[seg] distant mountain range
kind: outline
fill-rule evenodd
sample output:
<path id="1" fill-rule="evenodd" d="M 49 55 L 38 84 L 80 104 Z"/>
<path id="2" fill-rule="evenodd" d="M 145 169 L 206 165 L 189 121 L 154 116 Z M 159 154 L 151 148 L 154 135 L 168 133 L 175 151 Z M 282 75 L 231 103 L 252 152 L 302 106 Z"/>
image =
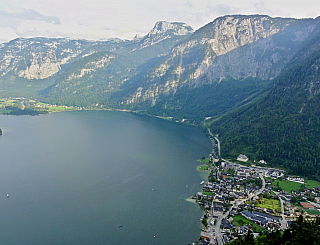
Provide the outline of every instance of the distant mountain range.
<path id="1" fill-rule="evenodd" d="M 253 158 L 261 158 L 275 165 L 280 165 L 298 173 L 316 178 L 320 174 L 316 171 L 320 158 L 319 149 L 320 145 L 315 136 L 319 131 L 318 118 L 318 64 L 319 40 L 318 35 L 320 23 L 320 18 L 310 19 L 276 18 L 262 15 L 236 15 L 221 17 L 195 31 L 188 24 L 181 23 L 157 22 L 154 27 L 146 36 L 129 40 L 112 39 L 105 41 L 92 41 L 61 38 L 50 39 L 46 38 L 20 38 L 0 45 L 0 97 L 23 97 L 34 98 L 54 104 L 80 106 L 90 108 L 106 108 L 129 109 L 158 116 L 171 117 L 176 120 L 198 124 L 208 117 L 212 132 L 220 135 L 223 155 L 234 156 L 242 152 Z M 303 164 L 308 167 L 308 171 L 303 171 Z"/>

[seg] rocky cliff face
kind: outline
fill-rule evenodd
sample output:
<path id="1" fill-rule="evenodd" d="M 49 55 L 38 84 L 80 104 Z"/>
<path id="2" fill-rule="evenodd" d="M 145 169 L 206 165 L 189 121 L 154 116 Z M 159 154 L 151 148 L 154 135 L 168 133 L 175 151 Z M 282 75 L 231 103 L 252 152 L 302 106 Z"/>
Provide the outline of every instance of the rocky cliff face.
<path id="1" fill-rule="evenodd" d="M 80 58 L 97 51 L 93 50 L 89 53 L 85 51 L 90 47 L 103 44 L 105 45 L 110 43 L 110 41 L 102 42 L 92 42 L 84 40 L 66 39 L 63 38 L 59 39 L 35 38 L 30 39 L 20 38 L 12 41 L 6 44 L 2 44 L 0 48 L 0 77 L 8 75 L 12 75 L 30 80 L 36 79 L 36 80 L 48 78 L 57 74 L 61 70 L 63 66 L 71 63 Z M 111 41 L 114 45 L 116 42 Z"/>
<path id="2" fill-rule="evenodd" d="M 118 49 L 110 50 L 112 52 L 105 52 L 101 51 L 92 53 L 87 52 L 93 48 L 91 48 L 82 53 L 89 54 L 69 66 L 67 70 L 56 80 L 56 85 L 50 90 L 50 96 L 58 96 L 62 93 L 74 97 L 82 91 L 82 94 L 93 90 L 97 97 L 104 98 L 101 100 L 107 100 L 113 91 L 119 91 L 119 87 L 128 80 L 133 78 L 141 72 L 146 70 L 146 67 L 152 67 L 157 60 L 168 54 L 176 44 L 190 36 L 193 31 L 191 27 L 183 23 L 171 23 L 163 21 L 156 23 L 153 29 L 147 35 L 142 38 L 135 38 L 134 40 L 120 44 Z M 126 96 L 126 93 L 122 93 L 121 96 Z"/>
<path id="3" fill-rule="evenodd" d="M 194 32 L 192 28 L 188 25 L 184 23 L 173 22 L 173 23 L 168 22 L 164 21 L 160 21 L 155 24 L 155 25 L 151 31 L 145 36 L 141 39 L 139 43 L 139 47 L 140 49 L 160 42 L 166 39 L 171 38 L 175 36 L 186 36 L 190 35 Z"/>
<path id="4" fill-rule="evenodd" d="M 184 37 L 193 33 L 193 29 L 189 26 L 183 23 L 172 23 L 163 21 L 159 21 L 147 35 L 140 39 L 128 41 L 117 39 L 106 41 L 93 41 L 69 39 L 62 38 L 58 39 L 36 38 L 27 39 L 23 38 L 15 39 L 8 43 L 1 44 L 0 49 L 0 77 L 11 75 L 29 80 L 39 80 L 48 78 L 55 75 L 64 68 L 63 66 L 70 64 L 79 59 L 90 55 L 97 52 L 106 51 L 125 53 L 143 49 L 161 42 L 167 39 L 174 39 L 173 42 L 178 42 Z M 171 43 L 163 52 L 167 54 L 173 46 Z"/>
<path id="5" fill-rule="evenodd" d="M 304 20 L 273 18 L 266 16 L 256 16 L 227 16 L 219 18 L 196 31 L 189 39 L 174 47 L 168 58 L 146 74 L 144 81 L 144 86 L 140 86 L 125 103 L 134 103 L 146 101 L 150 99 L 150 103 L 154 106 L 155 101 L 160 94 L 169 94 L 174 95 L 179 87 L 188 85 L 194 87 L 200 84 L 210 84 L 223 81 L 223 79 L 230 77 L 239 80 L 249 77 L 253 77 L 261 79 L 271 79 L 279 73 L 285 64 L 290 59 L 301 42 L 307 38 L 317 24 L 314 19 Z"/>
<path id="6" fill-rule="evenodd" d="M 83 40 L 35 38 L 31 39 L 18 39 L 0 45 L 0 94 L 13 93 L 18 88 L 23 95 L 23 89 L 27 89 L 35 95 L 39 90 L 43 90 L 41 99 L 56 103 L 86 106 L 100 104 L 107 106 L 132 108 L 138 110 L 145 110 L 157 114 L 175 116 L 179 110 L 181 117 L 199 112 L 196 117 L 210 116 L 223 113 L 258 96 L 265 85 L 279 74 L 304 41 L 314 34 L 314 30 L 320 23 L 320 18 L 310 19 L 272 18 L 268 16 L 252 15 L 248 16 L 236 15 L 220 17 L 196 31 L 184 23 L 157 22 L 154 27 L 146 36 L 127 41 L 117 39 L 108 41 L 94 42 Z M 224 96 L 224 100 L 219 100 L 220 96 Z"/>

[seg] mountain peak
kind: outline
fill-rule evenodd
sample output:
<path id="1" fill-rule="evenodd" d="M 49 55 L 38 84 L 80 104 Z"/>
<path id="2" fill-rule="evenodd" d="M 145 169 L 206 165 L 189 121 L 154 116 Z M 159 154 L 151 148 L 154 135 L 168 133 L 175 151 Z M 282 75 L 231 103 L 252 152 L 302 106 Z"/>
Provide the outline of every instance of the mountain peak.
<path id="1" fill-rule="evenodd" d="M 174 35 L 188 35 L 193 33 L 193 28 L 190 26 L 184 23 L 178 22 L 172 22 L 162 21 L 158 21 L 153 28 L 149 33 L 148 36 L 152 35 L 168 33 L 168 32 Z"/>
<path id="2" fill-rule="evenodd" d="M 179 36 L 181 36 L 179 37 L 191 35 L 194 31 L 192 27 L 184 23 L 178 22 L 174 22 L 158 21 L 150 32 L 142 38 L 140 40 L 139 45 L 139 49 L 147 47 L 158 43 L 166 39 L 168 39 Z"/>

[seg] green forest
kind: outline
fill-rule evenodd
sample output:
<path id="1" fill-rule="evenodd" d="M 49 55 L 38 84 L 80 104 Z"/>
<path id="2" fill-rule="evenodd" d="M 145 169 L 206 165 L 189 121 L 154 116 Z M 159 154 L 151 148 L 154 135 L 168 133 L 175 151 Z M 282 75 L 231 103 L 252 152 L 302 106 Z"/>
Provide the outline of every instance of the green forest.
<path id="1" fill-rule="evenodd" d="M 235 158 L 240 153 L 246 154 L 249 158 L 259 160 L 263 159 L 273 166 L 280 166 L 286 169 L 288 173 L 300 175 L 320 180 L 320 91 L 320 36 L 318 35 L 308 42 L 295 56 L 288 65 L 276 79 L 271 83 L 269 92 L 265 94 L 258 100 L 231 113 L 212 123 L 211 130 L 214 134 L 219 134 L 222 146 L 222 155 L 225 157 L 231 157 Z"/>

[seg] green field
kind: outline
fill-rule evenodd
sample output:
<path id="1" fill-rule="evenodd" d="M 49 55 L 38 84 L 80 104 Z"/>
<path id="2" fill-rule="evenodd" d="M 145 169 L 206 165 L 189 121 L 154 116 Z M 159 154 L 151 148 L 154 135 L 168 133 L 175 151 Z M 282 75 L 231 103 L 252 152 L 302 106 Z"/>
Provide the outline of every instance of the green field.
<path id="1" fill-rule="evenodd" d="M 0 114 L 8 114 L 10 113 L 16 115 L 23 115 L 28 114 L 33 115 L 40 114 L 44 114 L 52 112 L 68 111 L 73 110 L 79 110 L 79 108 L 75 107 L 57 106 L 44 103 L 35 101 L 36 100 L 22 99 L 19 98 L 15 99 L 0 99 Z"/>
<path id="2" fill-rule="evenodd" d="M 209 158 L 207 158 L 198 160 L 200 162 L 204 163 L 209 164 Z"/>
<path id="3" fill-rule="evenodd" d="M 216 195 L 215 194 L 211 192 L 207 192 L 205 191 L 204 190 L 203 195 L 212 196 Z"/>
<path id="4" fill-rule="evenodd" d="M 202 165 L 198 166 L 198 168 L 199 171 L 204 171 L 208 170 L 208 166 L 206 165 Z"/>
<path id="5" fill-rule="evenodd" d="M 236 225 L 237 226 L 239 227 L 246 224 L 251 224 L 254 232 L 259 232 L 264 230 L 263 228 L 253 223 L 252 222 L 241 215 L 237 215 L 233 217 L 233 221 Z"/>
<path id="6" fill-rule="evenodd" d="M 263 200 L 254 202 L 255 206 L 268 209 L 272 209 L 276 211 L 277 212 L 281 212 L 281 207 L 280 200 L 276 199 L 271 199 L 263 198 Z"/>
<path id="7" fill-rule="evenodd" d="M 290 181 L 286 180 L 287 181 L 279 180 L 272 180 L 270 179 L 272 183 L 273 186 L 276 186 L 278 181 L 279 185 L 280 188 L 281 186 L 281 189 L 289 193 L 291 193 L 292 190 L 294 190 L 298 191 L 300 188 L 302 184 L 300 183 Z M 319 187 L 320 187 L 320 182 L 313 180 L 307 180 L 306 188 Z"/>
<path id="8" fill-rule="evenodd" d="M 11 110 L 5 109 L 0 109 L 0 114 L 7 114 L 11 112 Z"/>
<path id="9" fill-rule="evenodd" d="M 313 215 L 320 215 L 320 212 L 318 210 L 314 209 L 304 209 L 308 214 Z"/>

